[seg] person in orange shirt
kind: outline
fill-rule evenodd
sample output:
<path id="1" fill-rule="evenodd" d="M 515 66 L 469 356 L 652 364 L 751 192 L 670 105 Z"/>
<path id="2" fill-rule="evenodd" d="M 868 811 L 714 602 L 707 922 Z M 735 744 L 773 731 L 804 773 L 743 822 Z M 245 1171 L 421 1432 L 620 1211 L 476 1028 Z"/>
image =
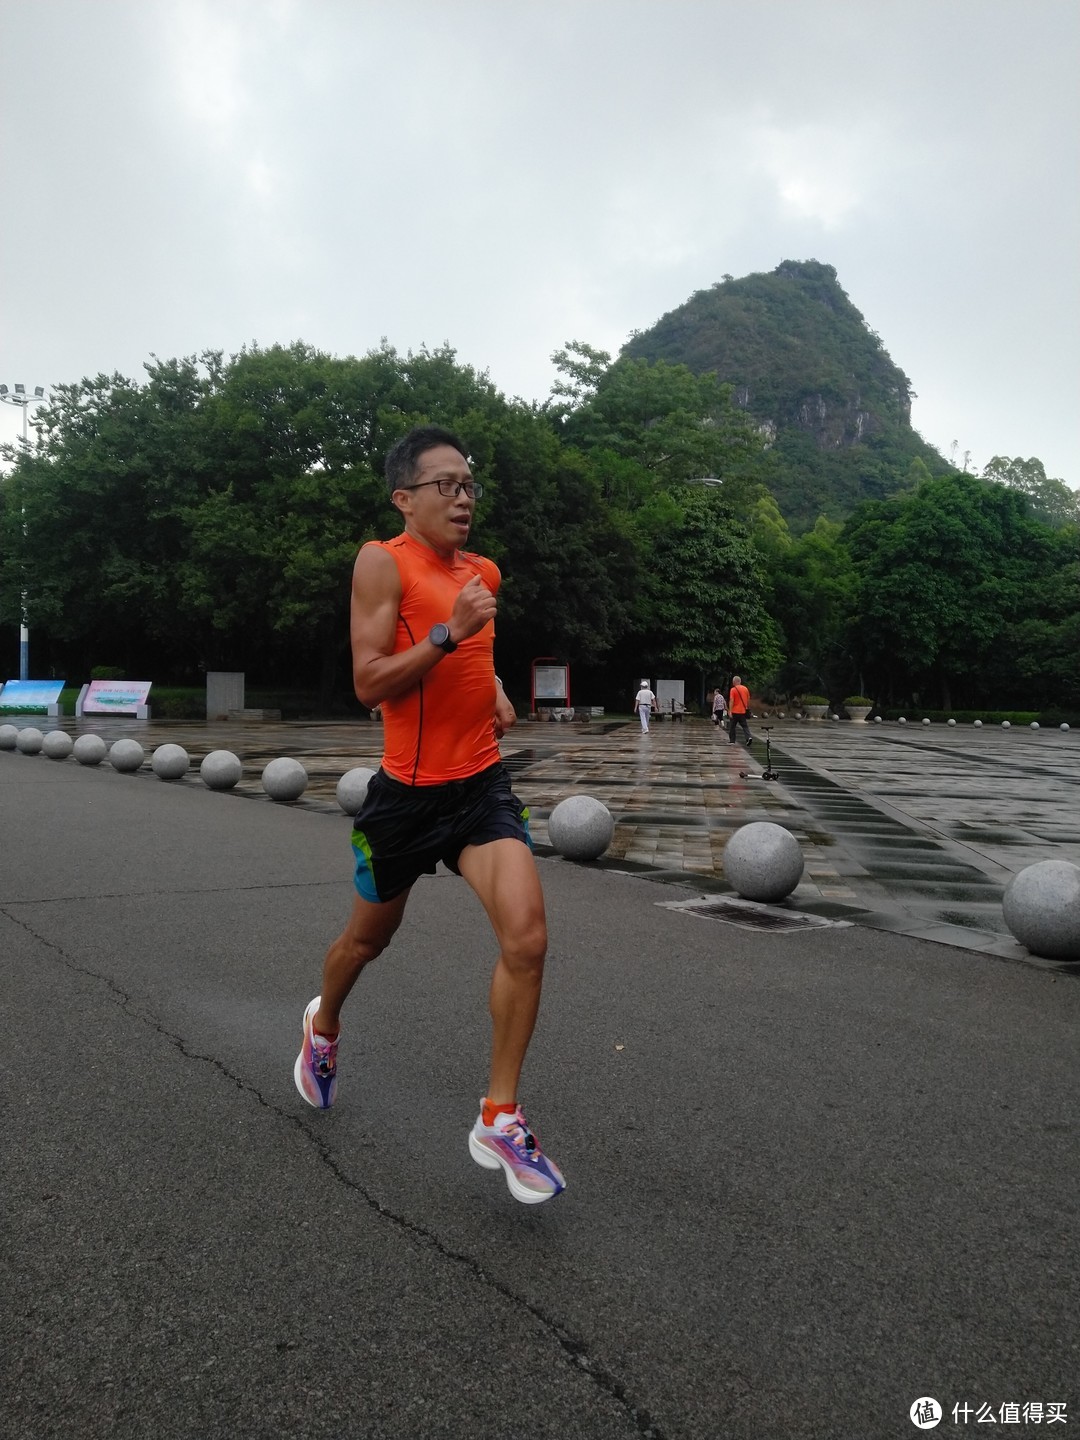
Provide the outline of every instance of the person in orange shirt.
<path id="1" fill-rule="evenodd" d="M 750 694 L 748 688 L 743 684 L 739 675 L 734 675 L 728 701 L 728 733 L 729 743 L 735 743 L 736 729 L 740 724 L 745 734 L 745 745 L 750 746 L 753 738 L 749 730 L 748 717 L 750 706 Z"/>
<path id="2" fill-rule="evenodd" d="M 387 455 L 385 469 L 392 503 L 403 515 L 403 532 L 392 541 L 364 544 L 354 565 L 351 612 L 354 688 L 363 705 L 382 707 L 385 752 L 352 829 L 356 894 L 347 926 L 325 956 L 321 991 L 304 1010 L 302 1047 L 294 1065 L 294 1081 L 305 1102 L 327 1109 L 336 1099 L 341 1009 L 363 969 L 382 953 L 401 923 L 411 887 L 422 874 L 433 874 L 440 860 L 468 883 L 486 909 L 499 949 L 489 994 L 492 1044 L 487 1092 L 467 1141 L 471 1157 L 482 1167 L 503 1171 L 513 1197 L 526 1204 L 547 1201 L 566 1188 L 561 1171 L 543 1152 L 517 1101 L 520 1074 L 538 1013 L 547 940 L 544 899 L 529 837 L 527 810 L 513 793 L 497 742 L 517 718 L 493 671 L 494 622 L 501 576 L 494 562 L 464 550 L 481 484 L 473 479 L 464 444 L 448 430 L 429 425 L 410 431 Z"/>

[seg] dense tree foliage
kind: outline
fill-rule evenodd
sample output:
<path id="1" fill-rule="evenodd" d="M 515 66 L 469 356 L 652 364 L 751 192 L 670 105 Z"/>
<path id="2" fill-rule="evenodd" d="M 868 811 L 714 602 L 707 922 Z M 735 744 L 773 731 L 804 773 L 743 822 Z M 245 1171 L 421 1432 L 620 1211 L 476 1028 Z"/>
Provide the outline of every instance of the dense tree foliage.
<path id="1" fill-rule="evenodd" d="M 11 468 L 0 491 L 0 639 L 11 656 L 24 594 L 36 673 L 86 679 L 92 666 L 113 665 L 144 677 L 192 683 L 208 668 L 245 669 L 252 683 L 320 685 L 326 703 L 350 701 L 347 598 L 357 547 L 401 528 L 381 474 L 386 450 L 414 423 L 443 422 L 463 436 L 484 489 L 472 541 L 505 571 L 496 642 L 500 669 L 518 700 L 527 695 L 530 660 L 549 655 L 571 662 L 577 699 L 624 708 L 640 674 L 683 676 L 693 698 L 739 669 L 761 693 L 867 693 L 879 701 L 1038 708 L 1080 706 L 1080 551 L 1076 496 L 1034 461 L 995 457 L 982 477 L 934 473 L 924 456 L 853 446 L 850 497 L 866 496 L 846 521 L 826 504 L 811 525 L 791 525 L 778 496 L 778 465 L 793 463 L 813 504 L 818 448 L 793 432 L 775 444 L 716 377 L 667 360 L 616 359 L 575 340 L 555 357 L 560 377 L 546 406 L 510 401 L 447 348 L 402 355 L 388 345 L 359 358 L 336 359 L 301 344 L 148 363 L 142 383 L 107 375 L 55 389 L 35 446 L 8 451 Z"/>

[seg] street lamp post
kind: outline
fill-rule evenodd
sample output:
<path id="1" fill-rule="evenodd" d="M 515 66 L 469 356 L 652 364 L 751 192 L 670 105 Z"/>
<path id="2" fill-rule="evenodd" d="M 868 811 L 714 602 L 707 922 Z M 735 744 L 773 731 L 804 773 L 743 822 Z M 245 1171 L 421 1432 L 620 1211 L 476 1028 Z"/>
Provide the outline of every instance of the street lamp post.
<path id="1" fill-rule="evenodd" d="M 31 405 L 38 405 L 47 403 L 43 386 L 36 386 L 32 395 L 27 395 L 24 384 L 15 384 L 13 393 L 9 393 L 9 387 L 5 384 L 0 384 L 0 401 L 20 407 L 22 411 L 22 440 L 24 449 L 28 448 L 28 410 Z M 25 588 L 22 592 L 19 663 L 19 679 L 25 681 L 29 679 L 29 631 L 27 623 L 26 594 Z"/>

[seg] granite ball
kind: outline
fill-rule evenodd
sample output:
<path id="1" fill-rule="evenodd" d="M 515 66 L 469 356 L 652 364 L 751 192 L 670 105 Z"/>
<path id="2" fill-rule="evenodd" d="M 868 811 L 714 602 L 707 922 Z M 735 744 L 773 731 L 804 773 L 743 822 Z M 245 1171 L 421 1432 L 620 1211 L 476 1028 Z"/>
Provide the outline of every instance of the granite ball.
<path id="1" fill-rule="evenodd" d="M 950 727 L 956 727 L 956 721 L 953 717 L 947 720 L 947 725 Z"/>
<path id="2" fill-rule="evenodd" d="M 42 753 L 50 759 L 65 759 L 71 755 L 74 743 L 72 739 L 65 731 L 55 730 L 45 734 L 42 745 Z"/>
<path id="3" fill-rule="evenodd" d="M 110 763 L 115 771 L 122 773 L 132 773 L 138 770 L 143 765 L 145 758 L 145 751 L 139 742 L 130 738 L 125 738 L 115 742 L 110 748 L 108 753 Z"/>
<path id="4" fill-rule="evenodd" d="M 1033 730 L 1039 730 L 1040 726 L 1038 722 L 1031 722 L 1029 728 Z"/>
<path id="5" fill-rule="evenodd" d="M 923 726 L 932 724 L 929 718 L 924 717 L 922 721 Z"/>
<path id="6" fill-rule="evenodd" d="M 902 725 L 906 725 L 907 722 L 905 717 L 902 716 L 898 718 L 898 724 Z"/>
<path id="7" fill-rule="evenodd" d="M 16 739 L 16 748 L 20 753 L 29 754 L 37 754 L 41 752 L 44 739 L 43 733 L 35 727 L 26 727 L 19 730 Z"/>
<path id="8" fill-rule="evenodd" d="M 152 755 L 151 764 L 154 773 L 163 780 L 171 780 L 180 778 L 186 774 L 189 768 L 190 760 L 187 752 L 182 746 L 175 744 L 166 744 L 156 748 Z"/>
<path id="9" fill-rule="evenodd" d="M 608 849 L 614 834 L 615 822 L 607 807 L 596 798 L 586 795 L 571 795 L 557 804 L 548 816 L 548 835 L 553 848 L 563 857 L 573 860 L 593 860 L 598 858 Z"/>
<path id="10" fill-rule="evenodd" d="M 262 772 L 262 783 L 267 794 L 275 801 L 294 801 L 302 795 L 308 784 L 308 776 L 303 764 L 292 758 L 280 757 L 269 762 Z"/>
<path id="11" fill-rule="evenodd" d="M 339 806 L 346 814 L 355 815 L 361 808 L 365 800 L 369 784 L 376 772 L 370 768 L 361 766 L 350 769 L 339 779 L 336 789 L 336 799 Z"/>
<path id="12" fill-rule="evenodd" d="M 879 724 L 884 723 L 881 715 L 877 715 L 873 717 L 874 719 L 874 723 Z"/>
<path id="13" fill-rule="evenodd" d="M 1006 729 L 1011 728 L 1011 722 L 1006 720 L 1002 722 L 1001 728 Z"/>
<path id="14" fill-rule="evenodd" d="M 772 822 L 752 822 L 739 828 L 727 843 L 723 852 L 723 874 L 741 897 L 764 902 L 779 901 L 791 893 L 800 882 L 804 869 L 804 860 L 798 841 L 787 829 Z"/>
<path id="15" fill-rule="evenodd" d="M 1062 723 L 1059 727 L 1060 731 L 1067 732 L 1071 729 L 1068 723 Z"/>
<path id="16" fill-rule="evenodd" d="M 205 756 L 200 765 L 200 776 L 204 784 L 212 790 L 224 791 L 233 788 L 242 777 L 242 764 L 238 756 L 226 749 L 218 749 L 210 752 Z"/>
<path id="17" fill-rule="evenodd" d="M 980 719 L 976 719 L 973 723 L 975 728 L 982 728 L 983 723 Z"/>
<path id="18" fill-rule="evenodd" d="M 19 731 L 17 726 L 9 724 L 0 725 L 0 750 L 14 750 L 16 747 L 16 742 Z"/>
<path id="19" fill-rule="evenodd" d="M 74 741 L 73 751 L 74 757 L 80 764 L 88 766 L 95 766 L 101 763 L 105 758 L 107 751 L 106 743 L 102 737 L 95 733 L 88 733 L 80 736 Z"/>
<path id="20" fill-rule="evenodd" d="M 1003 897 L 1003 917 L 1010 932 L 1033 954 L 1051 959 L 1080 960 L 1080 867 L 1068 861 L 1051 859 L 1037 862 L 1020 871 L 1008 884 Z"/>

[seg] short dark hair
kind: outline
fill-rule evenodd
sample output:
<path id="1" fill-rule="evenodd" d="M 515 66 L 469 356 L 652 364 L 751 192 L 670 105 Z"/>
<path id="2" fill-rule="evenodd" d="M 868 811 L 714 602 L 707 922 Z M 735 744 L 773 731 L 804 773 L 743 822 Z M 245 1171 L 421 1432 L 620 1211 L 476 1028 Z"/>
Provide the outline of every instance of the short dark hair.
<path id="1" fill-rule="evenodd" d="M 391 496 L 396 490 L 408 488 L 415 479 L 422 455 L 430 449 L 445 445 L 454 448 L 468 461 L 468 455 L 462 440 L 452 432 L 437 425 L 416 426 L 395 443 L 387 455 L 384 464 L 384 471 Z"/>

